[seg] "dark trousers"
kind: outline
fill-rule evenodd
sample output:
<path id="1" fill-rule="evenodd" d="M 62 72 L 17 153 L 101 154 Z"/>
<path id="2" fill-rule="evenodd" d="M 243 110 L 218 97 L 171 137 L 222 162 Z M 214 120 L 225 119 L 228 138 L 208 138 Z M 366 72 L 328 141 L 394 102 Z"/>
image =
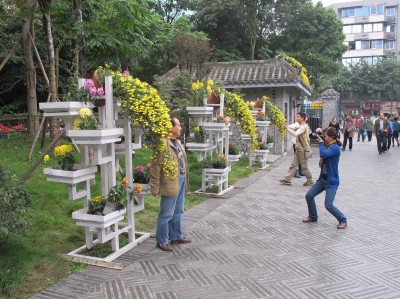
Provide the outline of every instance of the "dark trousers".
<path id="1" fill-rule="evenodd" d="M 376 134 L 377 142 L 378 152 L 381 153 L 385 151 L 386 151 L 387 141 L 387 136 L 384 131 L 380 131 Z"/>
<path id="2" fill-rule="evenodd" d="M 348 139 L 349 141 L 349 149 L 352 149 L 352 140 L 353 138 L 349 136 L 349 132 L 346 130 L 344 135 L 343 148 L 344 149 L 346 149 L 347 141 Z"/>
<path id="3" fill-rule="evenodd" d="M 360 141 L 360 134 L 362 139 L 363 143 L 365 139 L 364 133 L 364 129 L 359 129 L 358 134 L 357 142 L 358 141 Z"/>
<path id="4" fill-rule="evenodd" d="M 368 139 L 369 143 L 372 139 L 372 133 L 374 132 L 370 131 L 367 131 Z"/>

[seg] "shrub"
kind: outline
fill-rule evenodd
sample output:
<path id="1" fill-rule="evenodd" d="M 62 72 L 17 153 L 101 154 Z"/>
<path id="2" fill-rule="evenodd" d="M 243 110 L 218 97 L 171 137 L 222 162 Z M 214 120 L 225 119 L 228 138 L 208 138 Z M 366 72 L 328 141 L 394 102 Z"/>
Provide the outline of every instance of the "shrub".
<path id="1" fill-rule="evenodd" d="M 268 149 L 267 144 L 266 142 L 260 142 L 259 144 L 259 148 L 260 150 L 264 150 Z"/>
<path id="2" fill-rule="evenodd" d="M 240 149 L 238 145 L 234 144 L 229 144 L 229 155 L 238 155 L 240 153 Z"/>
<path id="3" fill-rule="evenodd" d="M 31 198 L 28 192 L 23 185 L 19 185 L 13 178 L 11 174 L 4 166 L 0 165 L 0 241 L 4 241 L 10 234 L 24 234 L 28 224 L 26 215 L 31 202 Z"/>
<path id="4" fill-rule="evenodd" d="M 205 168 L 211 168 L 222 169 L 226 167 L 227 167 L 228 162 L 226 158 L 227 157 L 220 155 L 222 156 L 216 156 L 210 157 L 212 156 L 206 156 L 201 162 L 202 167 Z"/>

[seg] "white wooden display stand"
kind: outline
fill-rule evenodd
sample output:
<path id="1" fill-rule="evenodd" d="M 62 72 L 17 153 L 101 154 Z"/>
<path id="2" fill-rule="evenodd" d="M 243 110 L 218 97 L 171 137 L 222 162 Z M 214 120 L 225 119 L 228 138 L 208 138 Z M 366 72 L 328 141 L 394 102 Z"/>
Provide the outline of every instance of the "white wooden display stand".
<path id="1" fill-rule="evenodd" d="M 97 171 L 97 167 L 88 167 L 71 171 L 61 170 L 60 169 L 44 168 L 44 174 L 47 175 L 47 181 L 63 183 L 68 185 L 69 195 L 69 200 L 76 200 L 81 198 L 85 198 L 87 199 L 91 197 L 90 192 L 90 180 L 95 178 L 95 174 Z M 79 183 L 83 183 L 82 190 L 77 190 Z"/>
<path id="2" fill-rule="evenodd" d="M 224 94 L 220 94 L 220 104 L 207 104 L 207 99 L 204 100 L 204 107 L 187 107 L 188 114 L 192 117 L 199 126 L 203 126 L 205 131 L 206 139 L 204 143 L 187 143 L 186 146 L 188 150 L 195 151 L 198 155 L 198 161 L 202 161 L 206 156 L 208 154 L 212 155 L 213 151 L 216 150 L 217 154 L 225 153 L 225 156 L 228 160 L 229 138 L 229 125 L 225 125 L 225 123 L 219 123 L 213 122 L 217 117 L 216 112 L 223 113 L 224 107 Z M 201 193 L 221 195 L 233 189 L 234 187 L 228 185 L 228 175 L 231 170 L 230 164 L 229 166 L 223 169 L 203 169 L 202 174 L 202 188 L 194 192 L 197 193 Z M 218 189 L 217 193 L 205 192 L 210 188 L 215 186 Z"/>
<path id="3" fill-rule="evenodd" d="M 84 201 L 84 209 L 73 212 L 72 217 L 76 220 L 76 224 L 85 228 L 85 245 L 67 254 L 70 257 L 75 258 L 81 262 L 107 267 L 115 267 L 115 263 L 109 263 L 150 237 L 150 233 L 135 232 L 134 213 L 144 209 L 143 192 L 138 196 L 142 203 L 135 207 L 133 201 L 129 201 L 126 209 L 115 211 L 103 216 L 87 214 L 88 202 L 90 195 L 90 179 L 94 177 L 87 175 L 85 179 L 87 191 Z M 93 147 L 96 164 L 100 165 L 101 175 L 102 195 L 106 196 L 111 188 L 116 185 L 116 149 L 115 142 L 121 141 L 122 135 L 127 142 L 123 147 L 119 147 L 119 152 L 124 152 L 125 158 L 126 171 L 129 187 L 133 188 L 132 154 L 135 147 L 131 143 L 132 130 L 129 119 L 116 120 L 118 113 L 114 112 L 114 108 L 119 106 L 113 103 L 112 90 L 112 77 L 105 77 L 105 107 L 99 107 L 99 130 L 70 130 L 73 117 L 77 116 L 82 106 L 75 107 L 73 112 L 62 111 L 68 119 L 69 124 L 66 128 L 66 135 L 71 138 L 74 143 L 81 145 L 82 163 L 87 166 L 89 165 L 89 147 Z M 96 243 L 104 243 L 110 240 L 113 253 L 104 258 L 91 257 L 79 253 L 84 250 L 93 248 Z M 127 232 L 129 240 L 128 244 L 119 248 L 119 236 Z M 65 182 L 72 183 L 77 182 L 65 175 Z M 56 179 L 54 173 L 49 176 L 49 180 L 58 181 L 63 179 Z M 84 85 L 85 79 L 79 79 L 79 88 Z M 126 212 L 128 223 L 122 223 Z M 124 127 L 119 128 L 115 127 L 117 122 Z M 53 107 L 44 107 L 44 109 L 57 109 Z M 49 111 L 45 113 L 54 113 L 58 111 Z M 94 240 L 95 233 L 98 239 Z M 122 268 L 122 264 L 117 267 Z"/>
<path id="4" fill-rule="evenodd" d="M 269 166 L 267 157 L 269 152 L 269 149 L 263 150 L 255 150 L 253 151 L 250 146 L 249 164 L 250 168 L 255 162 L 259 162 L 260 164 L 260 168 L 258 169 L 265 169 Z M 259 136 L 261 136 L 261 142 L 267 143 L 267 138 L 268 128 L 270 125 L 270 121 L 261 121 L 255 120 L 256 126 Z M 257 112 L 261 112 L 266 113 L 266 105 L 264 101 L 263 104 L 262 108 L 254 108 L 252 112 L 253 117 L 256 118 Z"/>

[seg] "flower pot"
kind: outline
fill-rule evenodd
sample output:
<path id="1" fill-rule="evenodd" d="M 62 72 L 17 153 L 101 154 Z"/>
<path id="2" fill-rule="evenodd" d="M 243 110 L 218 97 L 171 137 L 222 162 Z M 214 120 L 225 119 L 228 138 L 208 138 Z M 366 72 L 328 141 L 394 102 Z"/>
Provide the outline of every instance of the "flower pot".
<path id="1" fill-rule="evenodd" d="M 106 204 L 102 212 L 103 215 L 106 215 L 117 210 L 117 206 L 116 204 L 109 201 L 106 201 Z"/>
<path id="2" fill-rule="evenodd" d="M 255 102 L 253 109 L 254 108 L 258 108 L 256 109 L 262 108 L 262 103 L 258 98 Z"/>
<path id="3" fill-rule="evenodd" d="M 114 128 L 110 129 L 90 130 L 70 130 L 67 132 L 67 136 L 74 140 L 74 144 L 94 145 L 105 144 L 117 142 L 121 141 L 121 138 L 124 134 L 123 128 Z"/>
<path id="4" fill-rule="evenodd" d="M 212 93 L 208 96 L 207 100 L 207 104 L 220 104 L 220 100 L 214 92 L 213 90 Z"/>
<path id="5" fill-rule="evenodd" d="M 149 194 L 151 189 L 151 187 L 149 183 L 145 184 L 146 183 L 134 183 L 133 186 L 133 190 L 135 189 L 137 184 L 140 184 L 142 188 L 141 192 L 138 194 Z"/>
<path id="6" fill-rule="evenodd" d="M 105 228 L 119 221 L 123 220 L 126 210 L 125 208 L 120 210 L 114 211 L 104 216 L 88 214 L 88 208 L 84 208 L 79 210 L 72 213 L 72 218 L 77 221 L 77 225 L 90 227 L 95 228 Z"/>
<path id="7" fill-rule="evenodd" d="M 72 185 L 95 178 L 95 174 L 97 171 L 97 167 L 90 167 L 71 171 L 49 168 L 44 168 L 44 174 L 47 175 L 47 180 L 49 181 L 62 183 Z"/>
<path id="8" fill-rule="evenodd" d="M 95 106 L 98 107 L 104 107 L 106 103 L 106 99 L 103 97 L 99 98 L 96 98 L 94 101 Z"/>
<path id="9" fill-rule="evenodd" d="M 104 86 L 101 84 L 97 75 L 97 70 L 95 70 L 95 72 L 93 74 L 92 80 L 96 88 L 99 88 Z"/>
<path id="10" fill-rule="evenodd" d="M 72 101 L 70 102 L 45 102 L 39 103 L 39 109 L 45 112 L 46 116 L 54 116 L 58 117 L 67 116 L 72 116 L 79 115 L 79 110 L 83 108 L 89 108 L 89 109 L 93 108 L 93 104 L 88 102 L 84 102 Z"/>

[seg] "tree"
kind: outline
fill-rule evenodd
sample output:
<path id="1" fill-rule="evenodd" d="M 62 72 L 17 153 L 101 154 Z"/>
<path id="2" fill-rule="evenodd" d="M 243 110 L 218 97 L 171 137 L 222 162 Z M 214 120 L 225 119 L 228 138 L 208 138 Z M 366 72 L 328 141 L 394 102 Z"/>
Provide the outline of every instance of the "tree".
<path id="1" fill-rule="evenodd" d="M 167 24 L 171 24 L 175 22 L 183 13 L 187 8 L 188 2 L 187 0 L 154 0 L 149 3 L 150 10 L 151 9 L 153 9 Z"/>
<path id="2" fill-rule="evenodd" d="M 395 101 L 400 94 L 400 63 L 393 58 L 387 58 L 380 60 L 376 65 L 371 65 L 361 61 L 360 63 L 352 66 L 348 69 L 343 66 L 339 67 L 339 72 L 334 76 L 332 76 L 326 81 L 325 86 L 329 84 L 333 86 L 341 95 L 341 98 L 350 101 L 357 103 L 361 103 L 371 101 L 378 99 L 380 100 Z"/>
<path id="3" fill-rule="evenodd" d="M 32 46 L 33 39 L 34 33 L 34 25 L 33 18 L 35 14 L 36 8 L 36 0 L 25 0 L 24 3 L 22 21 L 22 29 L 21 36 L 23 44 L 24 59 L 25 63 L 26 75 L 27 100 L 28 114 L 28 127 L 30 134 L 34 135 L 39 128 L 39 121 L 37 105 L 36 86 L 36 72 L 33 59 Z"/>
<path id="4" fill-rule="evenodd" d="M 324 8 L 320 2 L 315 6 L 311 3 L 307 3 L 300 6 L 297 13 L 293 15 L 291 20 L 287 25 L 282 34 L 275 37 L 275 46 L 282 50 L 302 63 L 307 68 L 311 82 L 317 86 L 316 91 L 318 91 L 318 85 L 324 77 L 331 74 L 335 74 L 338 70 L 338 61 L 347 49 L 343 42 L 345 37 L 342 31 L 342 22 L 338 20 L 333 10 Z"/>

